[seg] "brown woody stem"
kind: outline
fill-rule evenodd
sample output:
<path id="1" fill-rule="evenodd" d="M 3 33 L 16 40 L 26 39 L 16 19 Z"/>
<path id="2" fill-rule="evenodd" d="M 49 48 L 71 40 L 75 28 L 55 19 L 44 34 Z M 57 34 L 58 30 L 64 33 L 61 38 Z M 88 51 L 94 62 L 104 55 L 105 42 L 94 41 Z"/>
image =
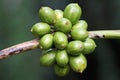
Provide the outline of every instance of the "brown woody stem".
<path id="1" fill-rule="evenodd" d="M 38 47 L 39 43 L 38 44 L 38 39 L 34 39 L 34 40 L 29 41 L 18 44 L 7 48 L 0 51 L 0 59 L 3 59 L 8 57 L 14 54 L 18 54 L 25 51 L 32 50 Z"/>
<path id="2" fill-rule="evenodd" d="M 32 50 L 38 47 L 39 45 L 38 39 L 33 39 L 35 40 L 32 40 L 18 44 L 7 48 L 0 51 L 0 59 L 3 59 L 8 57 L 12 55 L 21 53 L 25 51 Z M 120 30 L 101 30 L 97 31 L 89 31 L 89 37 L 94 39 L 98 38 L 109 39 L 120 39 Z"/>

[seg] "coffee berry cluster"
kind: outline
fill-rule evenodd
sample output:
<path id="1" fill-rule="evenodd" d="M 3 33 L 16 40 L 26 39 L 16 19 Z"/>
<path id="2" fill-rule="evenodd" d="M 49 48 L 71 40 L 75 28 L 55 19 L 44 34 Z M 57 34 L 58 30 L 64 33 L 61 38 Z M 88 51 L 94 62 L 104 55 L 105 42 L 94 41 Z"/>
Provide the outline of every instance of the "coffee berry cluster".
<path id="1" fill-rule="evenodd" d="M 86 21 L 84 20 L 80 20 L 81 15 L 82 11 L 80 6 L 76 3 L 70 3 L 65 7 L 64 11 L 57 9 L 53 10 L 52 8 L 48 7 L 41 7 L 39 10 L 39 15 L 41 22 L 39 22 L 33 25 L 31 29 L 31 32 L 35 35 L 39 37 L 40 37 L 39 43 L 39 47 L 43 52 L 40 57 L 40 65 L 43 66 L 49 66 L 53 65 L 54 67 L 55 73 L 59 76 L 64 76 L 68 74 L 70 70 L 71 69 L 76 72 L 80 72 L 81 73 L 86 69 L 87 65 L 87 60 L 85 56 L 84 55 L 91 53 L 95 50 L 96 45 L 93 39 L 90 39 L 88 36 L 88 30 L 87 32 L 88 25 Z"/>

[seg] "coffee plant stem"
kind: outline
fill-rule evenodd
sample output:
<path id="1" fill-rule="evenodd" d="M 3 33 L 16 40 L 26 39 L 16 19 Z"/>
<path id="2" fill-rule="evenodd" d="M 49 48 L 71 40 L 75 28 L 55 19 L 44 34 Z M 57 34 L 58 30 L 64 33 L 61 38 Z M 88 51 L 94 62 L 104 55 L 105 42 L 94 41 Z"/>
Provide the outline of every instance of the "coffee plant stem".
<path id="1" fill-rule="evenodd" d="M 0 59 L 3 59 L 8 57 L 14 54 L 18 54 L 26 51 L 32 50 L 36 48 L 38 48 L 39 44 L 39 40 L 38 39 L 34 39 L 34 40 L 27 41 L 13 46 L 7 48 L 2 50 L 0 50 Z M 89 37 L 95 39 L 102 39 L 100 38 L 105 39 L 120 39 L 120 30 L 98 30 L 96 31 L 89 31 Z"/>
<path id="2" fill-rule="evenodd" d="M 89 31 L 89 37 L 95 39 L 101 38 L 106 39 L 120 39 L 120 30 L 99 30 L 95 31 Z"/>
<path id="3" fill-rule="evenodd" d="M 13 46 L 7 48 L 0 51 L 0 59 L 3 59 L 8 57 L 14 54 L 18 54 L 25 51 L 32 50 L 38 47 L 39 44 L 38 39 L 34 39 L 34 40 L 27 41 Z"/>

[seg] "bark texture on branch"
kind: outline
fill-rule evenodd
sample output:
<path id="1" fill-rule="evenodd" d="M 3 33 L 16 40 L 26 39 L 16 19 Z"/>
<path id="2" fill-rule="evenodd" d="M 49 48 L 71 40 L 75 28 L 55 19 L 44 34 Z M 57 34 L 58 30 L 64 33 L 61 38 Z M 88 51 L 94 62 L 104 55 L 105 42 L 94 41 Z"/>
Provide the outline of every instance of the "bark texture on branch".
<path id="1" fill-rule="evenodd" d="M 21 53 L 25 51 L 32 50 L 38 47 L 39 44 L 38 39 L 33 39 L 35 40 L 32 40 L 18 44 L 7 48 L 0 51 L 0 59 L 3 59 L 8 57 L 12 55 Z M 89 31 L 89 37 L 95 39 L 101 38 L 106 39 L 120 39 L 120 30 L 101 30 L 97 31 Z"/>
<path id="2" fill-rule="evenodd" d="M 36 40 L 33 40 L 21 43 L 10 47 L 2 50 L 0 52 L 0 59 L 3 59 L 8 57 L 14 54 L 22 53 L 22 52 L 34 49 L 38 47 L 39 43 L 38 44 L 38 39 L 34 39 Z"/>

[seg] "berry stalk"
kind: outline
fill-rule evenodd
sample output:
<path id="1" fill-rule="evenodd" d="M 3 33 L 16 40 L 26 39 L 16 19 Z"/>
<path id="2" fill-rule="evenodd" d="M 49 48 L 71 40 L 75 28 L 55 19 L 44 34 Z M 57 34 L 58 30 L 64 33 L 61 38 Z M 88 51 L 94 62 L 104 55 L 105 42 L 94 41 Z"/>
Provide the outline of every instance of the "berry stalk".
<path id="1" fill-rule="evenodd" d="M 0 50 L 0 59 L 2 59 L 6 58 L 15 54 L 17 54 L 27 51 L 32 50 L 36 48 L 38 48 L 39 44 L 39 40 L 38 39 L 34 39 L 34 40 L 27 41 L 16 45 L 11 46 L 11 47 L 6 48 L 2 50 Z M 95 31 L 89 31 L 89 37 L 95 39 L 120 39 L 120 30 L 99 30 Z"/>

